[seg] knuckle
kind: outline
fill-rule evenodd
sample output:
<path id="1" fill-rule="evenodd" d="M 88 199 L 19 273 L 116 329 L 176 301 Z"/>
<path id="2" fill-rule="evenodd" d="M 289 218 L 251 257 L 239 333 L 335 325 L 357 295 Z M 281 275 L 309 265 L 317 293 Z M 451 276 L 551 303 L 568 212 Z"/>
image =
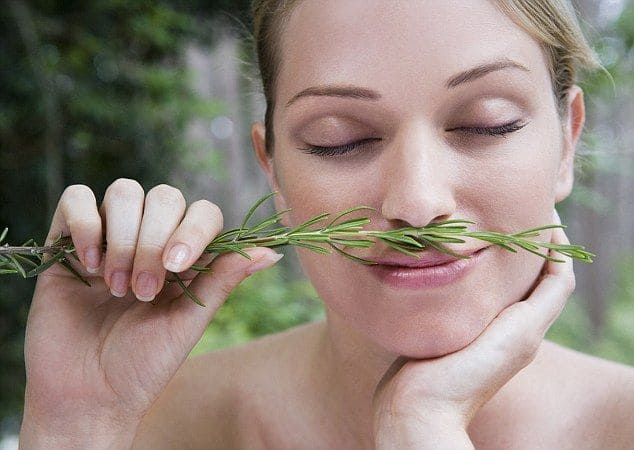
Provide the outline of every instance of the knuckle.
<path id="1" fill-rule="evenodd" d="M 100 229 L 101 225 L 100 221 L 96 220 L 96 218 L 84 217 L 72 217 L 66 220 L 66 221 L 72 233 L 81 232 L 94 229 Z"/>
<path id="2" fill-rule="evenodd" d="M 229 284 L 225 282 L 226 283 L 220 283 L 217 287 L 218 293 L 222 299 L 226 299 L 230 295 L 234 288 L 234 286 Z"/>
<path id="3" fill-rule="evenodd" d="M 187 235 L 192 237 L 196 241 L 205 241 L 210 239 L 210 235 L 209 226 L 204 226 L 207 225 L 197 222 L 188 224 L 187 231 L 186 230 Z"/>
<path id="4" fill-rule="evenodd" d="M 172 186 L 165 184 L 159 184 L 150 190 L 147 195 L 148 200 L 156 201 L 162 204 L 170 206 L 174 206 L 183 207 L 185 204 L 185 198 L 180 190 Z"/>
<path id="5" fill-rule="evenodd" d="M 141 185 L 135 180 L 126 178 L 119 178 L 110 184 L 106 191 L 105 196 L 133 196 L 138 197 L 143 195 L 143 189 Z"/>
<path id="6" fill-rule="evenodd" d="M 115 270 L 123 270 L 131 272 L 133 267 L 134 259 L 134 247 L 126 244 L 120 244 L 116 246 L 112 246 L 108 245 L 105 257 L 105 271 L 109 273 Z"/>
<path id="7" fill-rule="evenodd" d="M 154 242 L 147 241 L 143 242 L 140 242 L 138 246 L 138 252 L 141 253 L 157 255 L 161 255 L 164 250 L 164 245 Z"/>
<path id="8" fill-rule="evenodd" d="M 573 271 L 573 273 L 571 273 L 567 280 L 568 282 L 567 288 L 569 294 L 572 294 L 576 288 L 576 278 Z"/>
<path id="9" fill-rule="evenodd" d="M 136 247 L 136 243 L 134 240 L 124 239 L 119 239 L 113 242 L 108 242 L 107 252 L 111 255 L 116 257 L 127 256 L 135 252 Z"/>

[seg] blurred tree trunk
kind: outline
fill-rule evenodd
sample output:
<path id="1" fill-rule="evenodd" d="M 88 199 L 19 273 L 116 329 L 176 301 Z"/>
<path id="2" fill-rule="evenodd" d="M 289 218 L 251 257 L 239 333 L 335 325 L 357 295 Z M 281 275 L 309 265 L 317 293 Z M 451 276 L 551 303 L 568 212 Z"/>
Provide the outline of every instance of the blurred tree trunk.
<path id="1" fill-rule="evenodd" d="M 250 140 L 250 127 L 253 121 L 259 120 L 257 108 L 260 99 L 254 99 L 254 93 L 257 89 L 245 73 L 247 69 L 242 58 L 242 42 L 227 29 L 217 27 L 218 36 L 213 39 L 214 47 L 210 49 L 191 46 L 186 60 L 194 75 L 194 88 L 197 94 L 203 98 L 220 103 L 220 113 L 211 121 L 197 120 L 190 125 L 189 138 L 196 142 L 209 142 L 210 146 L 203 146 L 191 152 L 188 157 L 193 163 L 190 168 L 180 167 L 174 174 L 174 180 L 193 198 L 207 198 L 221 206 L 225 219 L 225 227 L 238 226 L 243 216 L 257 198 L 268 192 L 266 181 L 257 165 Z M 216 165 L 206 170 L 201 169 L 209 166 L 212 159 Z M 270 205 L 263 205 L 263 210 L 271 212 Z"/>
<path id="2" fill-rule="evenodd" d="M 63 168 L 62 125 L 59 104 L 54 80 L 46 67 L 42 48 L 31 10 L 26 2 L 19 0 L 11 0 L 8 5 L 23 43 L 34 77 L 41 92 L 42 103 L 41 107 L 44 118 L 45 128 L 42 137 L 42 148 L 44 149 L 46 173 L 46 183 L 47 189 L 46 196 L 48 219 L 52 217 L 58 199 L 63 187 Z"/>
<path id="3" fill-rule="evenodd" d="M 576 292 L 584 299 L 591 327 L 592 339 L 600 339 L 606 323 L 606 314 L 609 307 L 608 300 L 614 296 L 617 279 L 615 268 L 621 257 L 634 251 L 634 239 L 631 234 L 634 227 L 634 205 L 632 201 L 634 190 L 632 175 L 634 168 L 634 154 L 630 145 L 634 140 L 631 126 L 625 122 L 634 116 L 633 92 L 627 86 L 617 84 L 615 93 L 604 99 L 594 98 L 592 92 L 586 97 L 587 113 L 585 129 L 596 137 L 597 145 L 589 148 L 582 141 L 577 152 L 588 155 L 593 162 L 587 175 L 580 177 L 589 194 L 582 203 L 572 205 L 568 213 L 576 241 L 582 242 L 598 255 L 593 265 L 576 264 L 577 286 Z M 596 38 L 606 26 L 605 10 L 607 2 L 599 0 L 573 0 L 585 32 L 590 32 L 589 39 Z M 619 236 L 618 241 L 610 236 Z"/>

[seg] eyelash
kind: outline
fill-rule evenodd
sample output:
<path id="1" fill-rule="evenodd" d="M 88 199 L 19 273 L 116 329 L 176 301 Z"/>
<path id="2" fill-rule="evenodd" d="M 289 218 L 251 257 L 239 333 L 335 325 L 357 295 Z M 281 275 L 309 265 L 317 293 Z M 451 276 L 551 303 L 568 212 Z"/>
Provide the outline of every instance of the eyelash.
<path id="1" fill-rule="evenodd" d="M 379 138 L 369 138 L 339 146 L 331 146 L 333 147 L 308 145 L 299 149 L 309 154 L 321 156 L 337 156 L 348 153 L 357 148 L 381 139 Z M 525 126 L 527 123 L 522 124 L 517 120 L 503 125 L 492 127 L 458 127 L 446 130 L 451 131 L 462 130 L 474 134 L 489 136 L 494 136 L 505 137 L 506 134 L 517 131 Z"/>

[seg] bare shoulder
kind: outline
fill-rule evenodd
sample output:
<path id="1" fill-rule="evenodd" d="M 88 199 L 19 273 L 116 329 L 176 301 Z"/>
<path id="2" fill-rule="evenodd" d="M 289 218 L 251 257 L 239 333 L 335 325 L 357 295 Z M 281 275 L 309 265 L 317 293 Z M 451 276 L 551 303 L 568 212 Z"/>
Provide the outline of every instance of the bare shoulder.
<path id="1" fill-rule="evenodd" d="M 486 404 L 481 409 L 471 422 L 469 434 L 477 448 L 513 450 L 537 449 L 604 450 L 631 449 L 634 435 L 631 419 L 634 415 L 634 368 L 572 350 L 548 341 L 544 341 L 534 361 L 521 371 Z"/>
<path id="2" fill-rule="evenodd" d="M 280 377 L 285 363 L 293 359 L 290 342 L 303 335 L 310 324 L 305 324 L 280 333 L 264 336 L 246 343 L 189 358 L 181 367 L 143 421 L 138 431 L 133 449 L 160 449 L 259 448 L 262 431 L 253 420 L 254 416 L 250 411 L 259 410 L 260 395 L 262 384 L 268 381 L 273 387 L 282 388 Z"/>
<path id="3" fill-rule="evenodd" d="M 580 408 L 580 423 L 584 424 L 583 431 L 579 436 L 584 442 L 593 443 L 589 448 L 631 449 L 634 441 L 634 428 L 631 421 L 634 416 L 634 367 L 585 354 L 551 343 L 547 342 L 548 360 L 560 372 L 557 376 L 561 389 L 567 390 L 570 397 Z M 567 389 L 563 383 L 569 384 Z"/>

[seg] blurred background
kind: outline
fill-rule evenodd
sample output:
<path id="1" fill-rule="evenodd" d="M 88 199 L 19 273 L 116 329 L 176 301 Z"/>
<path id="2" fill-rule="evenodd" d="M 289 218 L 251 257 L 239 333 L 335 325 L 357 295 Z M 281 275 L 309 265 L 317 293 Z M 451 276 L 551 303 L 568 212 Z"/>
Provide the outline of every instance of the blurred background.
<path id="1" fill-rule="evenodd" d="M 169 183 L 181 189 L 189 202 L 202 198 L 211 199 L 223 209 L 226 227 L 235 227 L 253 202 L 269 190 L 252 154 L 249 133 L 251 123 L 264 118 L 264 107 L 249 32 L 248 0 L 139 1 L 135 0 L 67 1 L 9 0 L 0 11 L 0 229 L 8 228 L 7 242 L 17 245 L 32 237 L 43 242 L 53 210 L 65 186 L 81 182 L 92 187 L 100 201 L 107 186 L 118 177 L 136 178 L 147 190 L 159 183 Z M 578 287 L 563 313 L 546 337 L 577 350 L 634 365 L 634 126 L 634 0 L 575 0 L 582 27 L 614 80 L 600 72 L 586 76 L 580 84 L 586 92 L 588 122 L 577 162 L 576 183 L 572 196 L 557 206 L 571 240 L 598 255 L 593 264 L 574 263 Z M 227 346 L 323 317 L 322 305 L 301 272 L 292 250 L 278 265 L 245 281 L 222 307 L 192 354 Z M 25 382 L 23 356 L 24 329 L 35 280 L 3 275 L 0 281 L 0 450 L 16 448 Z M 271 212 L 271 205 L 265 205 L 262 213 Z"/>

